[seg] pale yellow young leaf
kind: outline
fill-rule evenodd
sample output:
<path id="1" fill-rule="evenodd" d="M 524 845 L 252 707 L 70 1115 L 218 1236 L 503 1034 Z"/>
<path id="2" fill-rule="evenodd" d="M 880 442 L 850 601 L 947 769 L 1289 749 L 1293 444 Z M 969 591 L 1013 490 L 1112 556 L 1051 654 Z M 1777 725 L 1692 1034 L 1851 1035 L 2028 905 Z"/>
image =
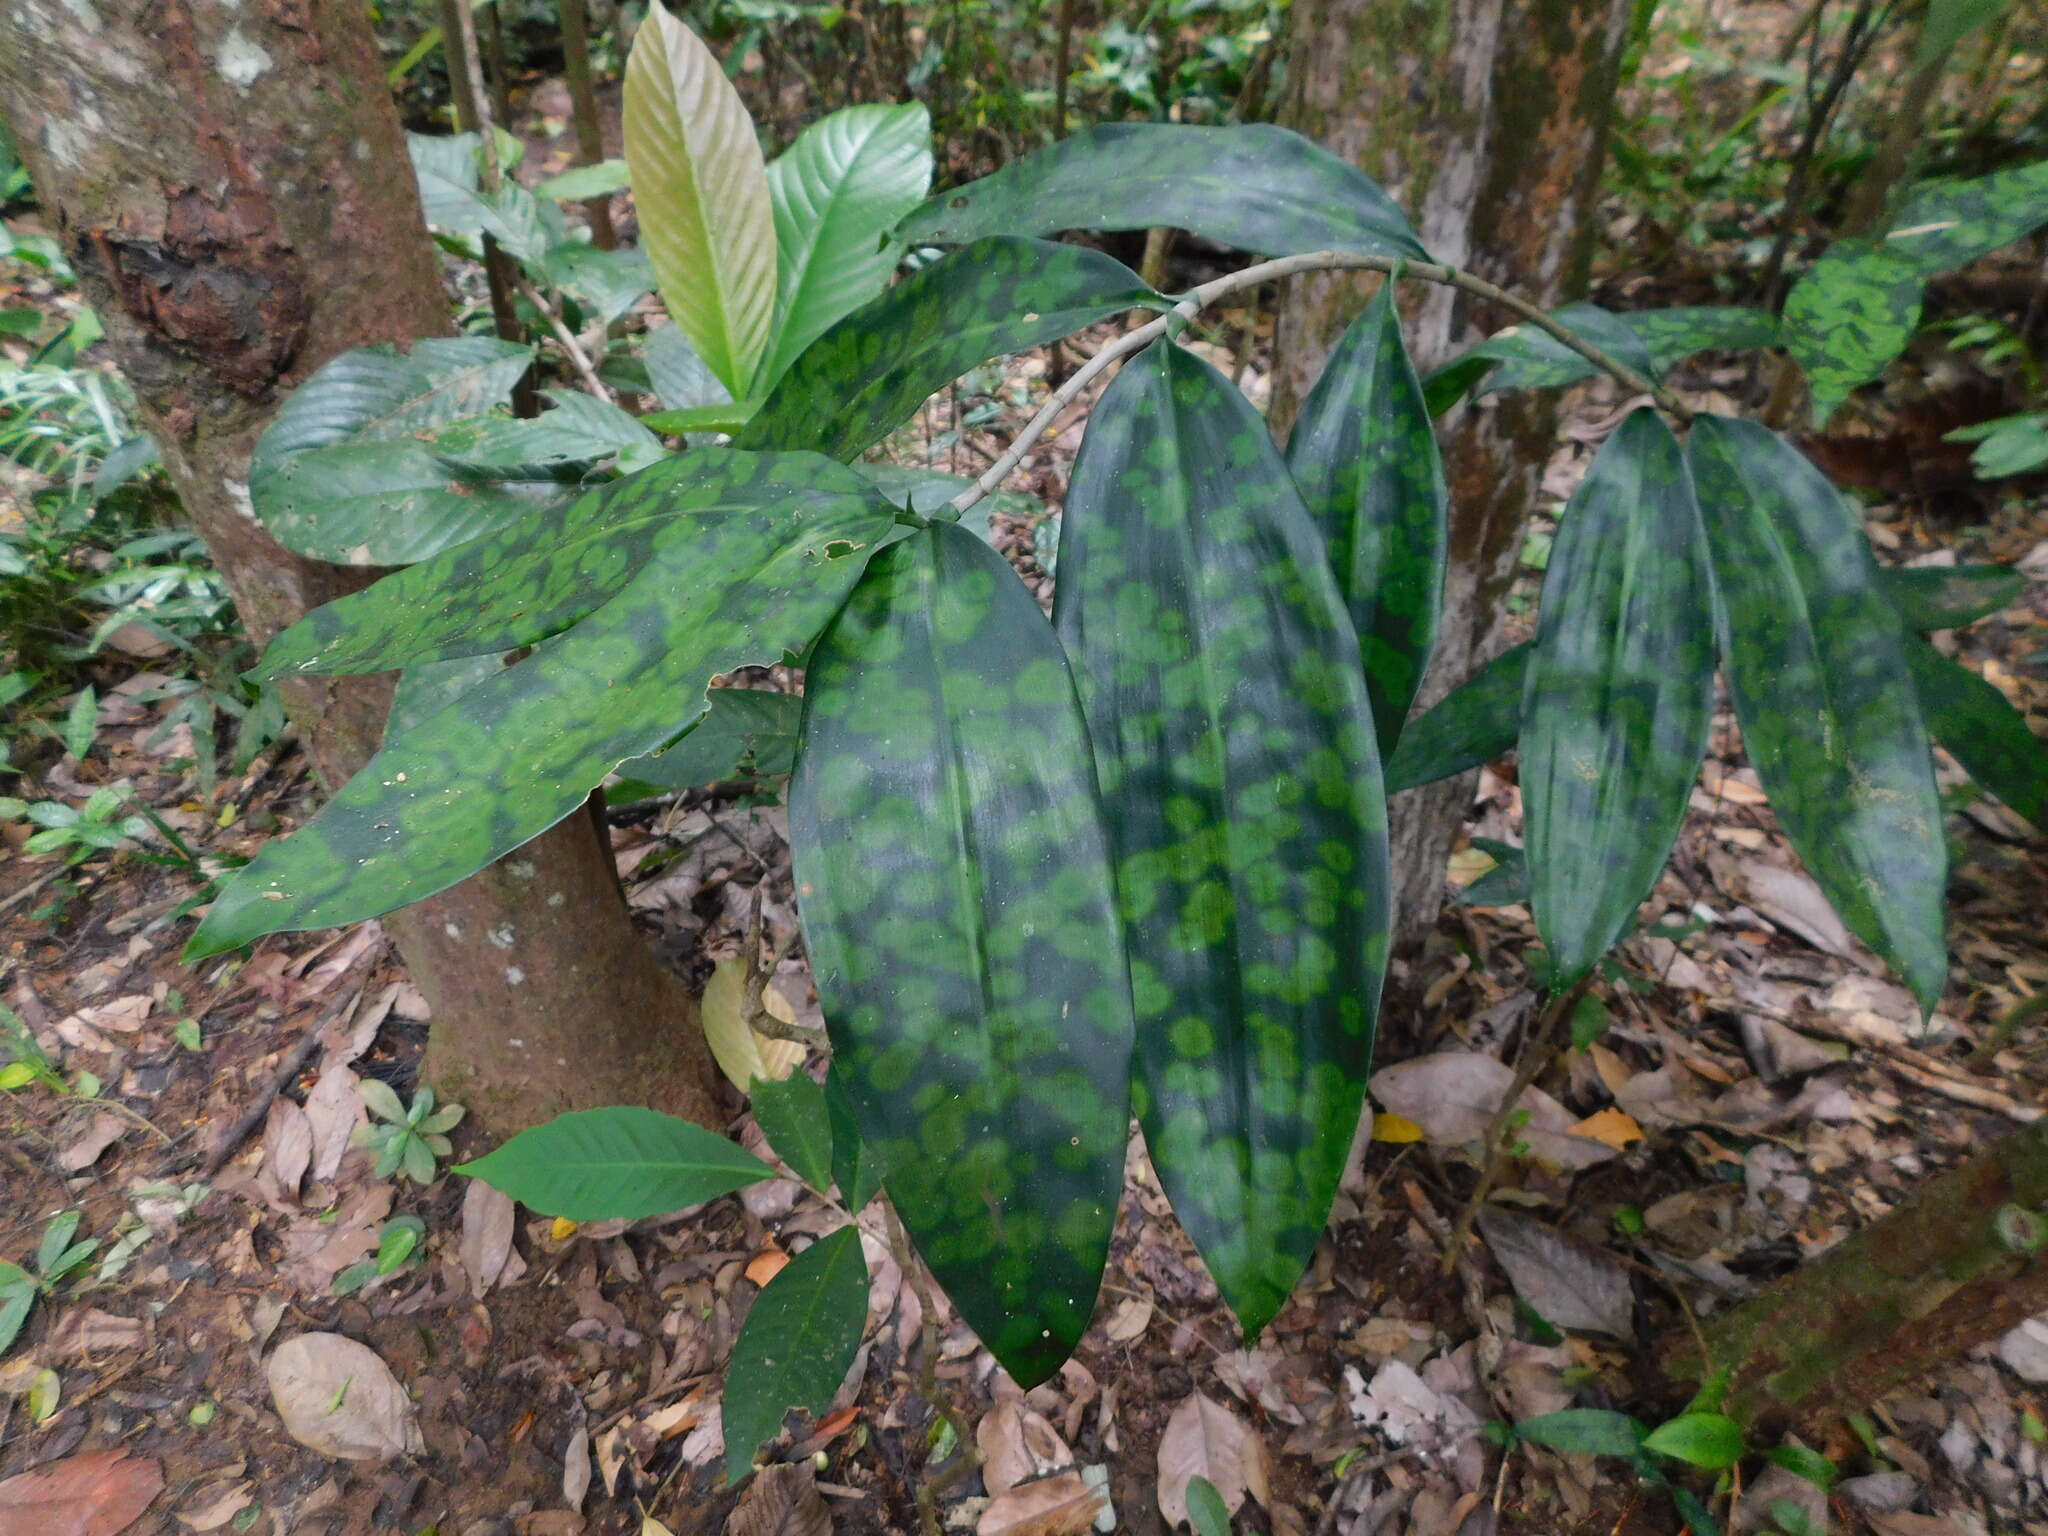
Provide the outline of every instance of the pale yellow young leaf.
<path id="1" fill-rule="evenodd" d="M 642 239 L 670 316 L 734 399 L 743 399 L 770 341 L 777 287 L 777 245 L 765 166 L 750 117 L 715 56 L 689 28 L 672 17 L 657 0 L 634 40 L 625 78 L 624 141 Z"/>
<path id="2" fill-rule="evenodd" d="M 755 1078 L 785 1080 L 804 1059 L 803 1047 L 796 1042 L 762 1035 L 748 1026 L 741 1016 L 745 985 L 744 968 L 738 957 L 719 961 L 705 987 L 700 1012 L 706 1038 L 714 1057 L 724 1074 L 744 1093 Z M 763 1006 L 774 1016 L 793 1023 L 793 1016 L 783 1017 L 789 1005 L 772 986 L 763 990 Z"/>

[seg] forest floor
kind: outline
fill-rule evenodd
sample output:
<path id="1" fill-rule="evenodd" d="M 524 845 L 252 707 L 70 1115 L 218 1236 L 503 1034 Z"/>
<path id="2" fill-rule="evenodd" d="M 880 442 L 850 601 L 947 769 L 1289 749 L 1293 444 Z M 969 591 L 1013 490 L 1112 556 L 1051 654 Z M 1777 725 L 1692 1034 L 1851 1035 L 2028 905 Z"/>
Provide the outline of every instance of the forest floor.
<path id="1" fill-rule="evenodd" d="M 1244 1502 L 1238 1530 L 1366 1536 L 1672 1536 L 1679 1518 L 1612 1463 L 1493 1445 L 1483 1426 L 1576 1405 L 1620 1407 L 1655 1423 L 1689 1395 L 1657 1373 L 1658 1343 L 1811 1257 L 2048 1104 L 2048 1018 L 2025 1004 L 2048 989 L 2048 872 L 2037 830 L 1965 791 L 1953 766 L 1952 984 L 1931 1025 L 1834 917 L 1777 830 L 1724 704 L 1684 836 L 1641 924 L 1594 990 L 1605 1028 L 1544 1086 L 1539 1123 L 1581 1131 L 1564 1162 L 1517 1161 L 1448 1278 L 1444 1252 L 1478 1173 L 1470 1142 L 1501 1094 L 1502 1056 L 1534 1008 L 1527 908 L 1450 906 L 1383 1023 L 1375 1095 L 1412 1107 L 1365 1146 L 1308 1277 L 1264 1336 L 1242 1341 L 1137 1151 L 1094 1329 L 1058 1379 L 1020 1395 L 956 1318 L 934 1318 L 879 1241 L 862 1361 L 833 1411 L 770 1448 L 774 1471 L 726 1488 L 718 1410 L 720 1369 L 752 1298 L 792 1250 L 842 1219 L 790 1178 L 654 1222 L 577 1226 L 529 1216 L 460 1177 L 378 1179 L 352 1140 L 367 1079 L 413 1094 L 428 1018 L 379 926 L 263 940 L 246 959 L 182 965 L 190 873 L 118 854 L 71 867 L 0 847 L 0 991 L 56 1074 L 0 1098 L 0 1258 L 27 1263 L 50 1216 L 72 1210 L 100 1248 L 0 1363 L 0 1536 L 135 1532 L 613 1536 L 655 1519 L 671 1532 L 1164 1532 L 1158 1489 L 1197 1469 Z M 1846 1469 L 1831 1499 L 1778 1469 L 1716 1504 L 1737 1531 L 1767 1531 L 1771 1500 L 1791 1499 L 1833 1531 L 1915 1536 L 2048 1530 L 2048 1319 L 1881 1402 L 1816 1446 Z M 1915 398 L 1809 449 L 1876 494 L 1869 533 L 1890 563 L 2005 560 L 2034 578 L 2013 608 L 1941 643 L 2048 721 L 2048 488 L 1973 486 Z M 613 821 L 619 875 L 650 940 L 696 983 L 766 929 L 771 949 L 796 923 L 785 825 L 773 798 L 698 794 Z M 288 742 L 206 796 L 139 660 L 101 680 L 101 733 L 90 757 L 46 762 L 27 793 L 77 799 L 125 783 L 206 859 L 243 854 L 311 812 L 311 779 Z M 996 370 L 903 435 L 899 456 L 972 472 L 993 458 L 1045 388 L 1043 358 Z M 1472 838 L 1519 842 L 1520 802 L 1510 763 L 1481 772 L 1452 875 L 1468 885 L 1491 863 Z M 1604 383 L 1574 391 L 1545 492 L 1556 507 L 1626 404 Z M 1086 412 L 1077 406 L 1010 482 L 1057 507 Z M 277 1349 L 293 1338 L 335 1380 L 289 1429 L 278 1411 Z M 424 1233 L 395 1270 L 348 1289 L 403 1217 Z M 1253 397 L 1271 317 L 1242 312 L 1216 336 L 1251 343 Z M 820 1022 L 800 955 L 775 980 L 801 1020 Z M 1026 579 L 1048 588 L 1028 525 L 1002 536 Z M 1681 375 L 1696 401 L 1727 396 L 1742 366 Z M 969 1467 L 932 1393 L 970 1430 L 983 1464 Z M 1518 606 L 1529 611 L 1547 536 L 1537 529 Z M 731 1131 L 763 1147 L 735 1092 Z M 374 1352 L 336 1362 L 331 1334 Z M 1540 1315 L 1582 1321 L 1560 1337 Z"/>

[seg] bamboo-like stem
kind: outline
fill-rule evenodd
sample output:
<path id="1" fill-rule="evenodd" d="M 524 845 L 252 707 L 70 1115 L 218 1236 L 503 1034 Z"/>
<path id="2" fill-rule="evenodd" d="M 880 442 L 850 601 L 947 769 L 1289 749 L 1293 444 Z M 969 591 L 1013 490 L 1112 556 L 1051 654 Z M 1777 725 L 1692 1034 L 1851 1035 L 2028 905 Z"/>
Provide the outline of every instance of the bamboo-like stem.
<path id="1" fill-rule="evenodd" d="M 1691 420 L 1695 412 L 1673 392 L 1619 360 L 1527 300 L 1463 270 L 1442 264 L 1368 253 L 1325 250 L 1271 260 L 1216 278 L 1190 291 L 1170 310 L 1122 335 L 1097 352 L 1060 386 L 989 469 L 949 504 L 962 513 L 996 490 L 1064 409 L 1113 363 L 1138 351 L 1171 330 L 1182 327 L 1218 300 L 1270 281 L 1316 270 L 1365 270 L 1447 286 L 1501 306 L 1546 333 L 1633 392 L 1650 396 L 1660 408 L 1683 423 Z"/>

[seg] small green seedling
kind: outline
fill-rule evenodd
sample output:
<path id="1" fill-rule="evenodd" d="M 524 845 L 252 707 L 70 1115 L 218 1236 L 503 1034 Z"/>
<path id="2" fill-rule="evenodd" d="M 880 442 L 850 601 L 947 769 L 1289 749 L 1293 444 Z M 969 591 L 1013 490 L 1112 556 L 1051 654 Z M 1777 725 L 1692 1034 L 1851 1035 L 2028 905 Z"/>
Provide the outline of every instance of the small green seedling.
<path id="1" fill-rule="evenodd" d="M 97 1239 L 75 1240 L 81 1217 L 78 1211 L 65 1211 L 52 1218 L 42 1233 L 32 1271 L 10 1263 L 0 1263 L 0 1353 L 9 1348 L 20 1332 L 38 1296 L 53 1297 L 56 1285 L 84 1265 L 99 1246 Z"/>
<path id="2" fill-rule="evenodd" d="M 117 849 L 127 842 L 146 838 L 151 830 L 150 821 L 141 816 L 121 814 L 128 793 L 121 787 L 107 786 L 95 791 L 81 807 L 74 807 L 60 800 L 29 802 L 13 797 L 0 797 L 0 820 L 26 820 L 39 828 L 23 843 L 23 851 L 31 855 L 62 852 L 67 865 L 76 866 L 97 852 Z"/>
<path id="3" fill-rule="evenodd" d="M 382 1224 L 377 1254 L 358 1261 L 339 1272 L 334 1279 L 334 1295 L 341 1296 L 352 1294 L 373 1280 L 393 1274 L 418 1260 L 426 1229 L 424 1221 L 416 1217 L 406 1216 L 393 1219 Z"/>
<path id="4" fill-rule="evenodd" d="M 355 1144 L 376 1153 L 374 1176 L 381 1179 L 400 1172 L 419 1185 L 430 1184 L 436 1176 L 438 1161 L 452 1156 L 452 1146 L 446 1134 L 460 1123 L 465 1113 L 464 1106 L 452 1104 L 436 1109 L 432 1088 L 421 1085 L 409 1109 L 390 1086 L 378 1080 L 365 1078 L 358 1087 L 364 1103 L 378 1122 L 357 1131 Z"/>

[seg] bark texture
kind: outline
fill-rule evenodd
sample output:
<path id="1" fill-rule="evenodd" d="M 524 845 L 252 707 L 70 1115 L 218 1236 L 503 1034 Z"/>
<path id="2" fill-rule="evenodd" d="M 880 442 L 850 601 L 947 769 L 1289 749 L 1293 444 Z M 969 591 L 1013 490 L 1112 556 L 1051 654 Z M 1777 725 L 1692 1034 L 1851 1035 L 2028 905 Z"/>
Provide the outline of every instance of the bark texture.
<path id="1" fill-rule="evenodd" d="M 50 222 L 100 317 L 194 528 L 205 539 L 257 644 L 314 607 L 361 585 L 371 574 L 298 558 L 271 540 L 253 515 L 246 485 L 250 451 L 285 392 L 328 359 L 356 345 L 445 334 L 451 326 L 395 112 L 385 91 L 364 8 L 347 0 L 6 0 L 0 7 L 0 103 Z M 690 994 L 662 969 L 630 925 L 605 848 L 587 818 L 574 817 L 477 878 L 386 920 L 435 1013 L 430 1063 L 491 1130 L 504 1132 L 563 1109 L 607 1102 L 648 1102 L 708 1123 L 716 1119 L 714 1079 Z M 374 751 L 390 696 L 389 679 L 294 679 L 284 692 L 319 777 L 332 788 Z"/>
<path id="2" fill-rule="evenodd" d="M 1707 1326 L 1707 1357 L 1713 1369 L 1729 1369 L 1728 1411 L 1746 1423 L 1821 1427 L 1996 1338 L 2048 1307 L 2048 1253 L 2027 1251 L 2048 1229 L 2048 1119 L 2006 1137 L 1970 1162 L 1924 1183 L 1891 1212 Z M 1673 1367 L 1690 1380 L 1700 1375 L 1696 1352 Z"/>
<path id="3" fill-rule="evenodd" d="M 1283 121 L 1363 168 L 1402 203 L 1432 254 L 1549 307 L 1582 294 L 1585 282 L 1596 194 L 1629 14 L 1625 0 L 1295 0 Z M 1450 558 L 1441 631 L 1417 708 L 1433 703 L 1499 650 L 1502 607 L 1556 428 L 1550 399 L 1508 394 L 1460 409 L 1445 420 L 1442 437 L 1451 503 Z M 1468 776 L 1403 794 L 1391 806 L 1398 952 L 1410 952 L 1432 926 L 1442 898 L 1446 858 L 1472 789 Z M 1335 273 L 1294 280 L 1281 299 L 1271 420 L 1284 436 L 1333 344 L 1373 293 L 1375 280 Z M 1411 283 L 1402 294 L 1408 341 L 1418 367 L 1425 372 L 1513 318 L 1453 290 Z"/>

